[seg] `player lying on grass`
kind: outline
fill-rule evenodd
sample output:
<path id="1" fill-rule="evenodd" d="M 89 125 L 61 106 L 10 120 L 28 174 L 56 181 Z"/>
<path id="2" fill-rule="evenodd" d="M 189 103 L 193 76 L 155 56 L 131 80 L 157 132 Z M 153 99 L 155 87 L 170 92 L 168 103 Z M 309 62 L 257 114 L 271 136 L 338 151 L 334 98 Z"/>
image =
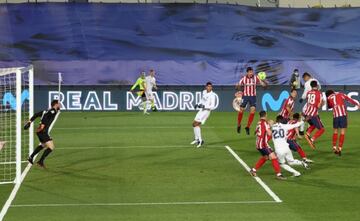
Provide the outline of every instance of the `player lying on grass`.
<path id="1" fill-rule="evenodd" d="M 291 150 L 294 151 L 298 152 L 298 153 L 305 163 L 313 163 L 313 161 L 307 158 L 305 153 L 299 144 L 297 143 L 296 138 L 297 137 L 301 137 L 299 133 L 299 129 L 297 126 L 296 128 L 289 130 L 287 134 L 287 143 L 288 143 Z M 292 120 L 289 121 L 288 124 L 296 124 L 300 119 L 300 114 L 296 113 L 292 115 L 294 116 L 293 117 Z"/>
<path id="2" fill-rule="evenodd" d="M 142 72 L 140 76 L 136 81 L 135 84 L 131 87 L 130 91 L 133 92 L 136 90 L 138 97 L 141 97 L 142 101 L 143 102 L 139 104 L 142 106 L 144 115 L 145 114 L 149 114 L 147 112 L 147 101 L 145 92 L 146 88 L 145 81 L 145 72 Z"/>
<path id="3" fill-rule="evenodd" d="M 39 146 L 38 146 L 30 156 L 27 160 L 32 164 L 33 164 L 33 160 L 36 155 L 42 150 L 45 148 L 44 152 L 40 159 L 37 163 L 38 166 L 45 168 L 44 160 L 54 149 L 55 148 L 54 143 L 49 133 L 55 122 L 56 117 L 58 112 L 60 109 L 60 104 L 58 100 L 53 100 L 51 103 L 51 107 L 49 110 L 45 110 L 37 113 L 33 116 L 31 118 L 25 125 L 24 128 L 26 131 L 30 126 L 31 124 L 36 118 L 41 117 L 40 123 L 37 129 L 36 128 L 36 133 L 40 142 Z"/>
<path id="4" fill-rule="evenodd" d="M 151 69 L 149 74 L 145 79 L 145 86 L 146 88 L 145 93 L 147 101 L 146 101 L 145 105 L 145 109 L 147 109 L 147 104 L 150 103 L 152 111 L 157 111 L 157 110 L 155 106 L 153 91 L 151 90 L 155 89 L 156 90 L 157 88 L 155 76 L 155 71 L 152 69 Z"/>
<path id="5" fill-rule="evenodd" d="M 290 116 L 292 115 L 294 108 L 295 100 L 297 96 L 297 92 L 296 89 L 292 89 L 290 95 L 285 101 L 281 109 L 281 111 L 279 115 L 283 117 L 284 121 L 284 123 L 286 123 L 290 120 Z"/>
<path id="6" fill-rule="evenodd" d="M 201 135 L 201 130 L 200 126 L 204 124 L 209 116 L 210 116 L 211 110 L 213 110 L 214 109 L 216 104 L 215 105 L 216 99 L 215 94 L 212 90 L 212 83 L 207 81 L 206 88 L 202 93 L 202 95 L 200 103 L 195 105 L 195 108 L 199 110 L 195 117 L 195 118 L 192 124 L 194 132 L 194 137 L 195 137 L 194 141 L 191 142 L 191 146 L 192 145 L 196 144 L 198 149 L 200 147 L 204 144 L 204 142 Z"/>
<path id="7" fill-rule="evenodd" d="M 346 101 L 360 108 L 360 106 L 359 102 L 351 98 L 344 94 L 339 92 L 335 92 L 332 90 L 327 90 L 326 92 L 327 102 L 328 108 L 332 108 L 333 110 L 333 137 L 332 141 L 333 145 L 333 149 L 334 153 L 339 155 L 340 157 L 342 151 L 343 145 L 345 138 L 345 134 L 347 126 L 347 108 L 345 102 Z M 338 131 L 340 130 L 339 142 L 337 148 Z"/>
<path id="8" fill-rule="evenodd" d="M 249 66 L 246 70 L 246 75 L 242 78 L 241 79 L 236 86 L 236 89 L 241 91 L 243 88 L 243 93 L 242 102 L 239 113 L 238 112 L 237 127 L 237 133 L 241 133 L 241 124 L 243 116 L 243 114 L 245 110 L 247 105 L 249 104 L 250 108 L 250 113 L 247 124 L 246 128 L 245 128 L 247 135 L 250 135 L 250 127 L 253 121 L 256 110 L 256 87 L 259 83 L 260 84 L 264 87 L 267 85 L 265 81 L 260 80 L 259 76 L 254 75 L 254 70 L 250 67 Z"/>
<path id="9" fill-rule="evenodd" d="M 256 148 L 260 153 L 262 155 L 256 164 L 250 171 L 250 172 L 253 176 L 257 176 L 257 170 L 258 170 L 264 165 L 267 160 L 271 160 L 272 164 L 273 167 L 276 174 L 276 178 L 282 180 L 287 179 L 282 175 L 280 166 L 277 158 L 275 154 L 272 150 L 268 142 L 271 138 L 272 134 L 269 123 L 267 121 L 267 113 L 264 111 L 259 112 L 260 120 L 257 124 L 256 131 Z"/>
<path id="10" fill-rule="evenodd" d="M 276 119 L 276 123 L 272 125 L 272 138 L 274 145 L 275 152 L 276 154 L 281 167 L 287 171 L 293 174 L 293 176 L 297 177 L 301 175 L 301 173 L 291 167 L 291 166 L 296 165 L 301 165 L 308 169 L 308 165 L 304 161 L 300 161 L 296 159 L 294 159 L 288 143 L 287 140 L 287 135 L 289 130 L 294 129 L 299 127 L 304 123 L 303 121 L 295 123 L 296 124 L 284 124 L 283 121 L 284 121 L 283 117 L 279 115 Z"/>
<path id="11" fill-rule="evenodd" d="M 323 125 L 319 116 L 319 108 L 321 108 L 324 103 L 323 99 L 322 98 L 322 94 L 319 90 L 317 81 L 312 81 L 310 84 L 312 88 L 312 90 L 307 93 L 307 101 L 306 108 L 303 114 L 305 118 L 309 124 L 310 125 L 306 131 L 305 137 L 311 147 L 311 148 L 315 149 L 315 147 L 314 143 L 325 131 L 325 129 Z M 312 132 L 316 129 L 317 129 L 316 133 L 311 137 Z"/>

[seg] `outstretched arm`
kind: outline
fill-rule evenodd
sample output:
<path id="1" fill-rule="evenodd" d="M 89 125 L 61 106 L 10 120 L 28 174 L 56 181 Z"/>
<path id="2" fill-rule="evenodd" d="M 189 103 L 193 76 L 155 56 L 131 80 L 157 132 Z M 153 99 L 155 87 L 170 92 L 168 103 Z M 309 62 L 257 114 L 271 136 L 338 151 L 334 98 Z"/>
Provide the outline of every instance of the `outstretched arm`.
<path id="1" fill-rule="evenodd" d="M 30 126 L 33 121 L 37 118 L 42 116 L 43 112 L 44 111 L 40 111 L 40 112 L 35 113 L 30 119 L 24 126 L 24 129 L 27 130 Z"/>

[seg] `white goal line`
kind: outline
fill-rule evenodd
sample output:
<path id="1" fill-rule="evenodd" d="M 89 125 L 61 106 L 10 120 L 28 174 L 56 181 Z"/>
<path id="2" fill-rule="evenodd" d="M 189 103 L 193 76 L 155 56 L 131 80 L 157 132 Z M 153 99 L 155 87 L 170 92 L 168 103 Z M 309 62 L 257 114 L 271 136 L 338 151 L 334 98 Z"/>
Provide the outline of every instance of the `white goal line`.
<path id="1" fill-rule="evenodd" d="M 66 147 L 59 147 L 54 149 L 57 150 L 78 150 L 97 149 L 135 149 L 139 148 L 140 149 L 144 149 L 148 148 L 149 149 L 162 149 L 179 148 L 186 149 L 184 148 L 193 149 L 197 149 L 192 145 L 188 144 L 190 145 L 147 145 L 127 146 L 86 146 Z M 204 148 L 200 148 L 200 149 L 213 148 L 223 148 L 223 146 L 217 145 L 208 145 Z"/>
<path id="2" fill-rule="evenodd" d="M 74 203 L 64 204 L 60 203 L 52 204 L 17 204 L 10 206 L 13 207 L 17 208 L 28 207 L 83 207 L 90 207 L 99 206 L 97 207 L 104 206 L 102 207 L 111 206 L 147 206 L 168 205 L 211 205 L 232 204 L 258 204 L 277 203 L 274 201 L 197 201 L 191 202 L 149 202 L 119 203 Z"/>
<path id="3" fill-rule="evenodd" d="M 253 177 L 260 185 L 274 200 L 274 202 L 279 203 L 283 202 L 282 201 L 265 183 L 258 177 Z M 225 146 L 225 147 L 233 156 L 243 167 L 249 174 L 250 172 L 250 168 L 236 153 L 232 150 L 230 146 Z"/>

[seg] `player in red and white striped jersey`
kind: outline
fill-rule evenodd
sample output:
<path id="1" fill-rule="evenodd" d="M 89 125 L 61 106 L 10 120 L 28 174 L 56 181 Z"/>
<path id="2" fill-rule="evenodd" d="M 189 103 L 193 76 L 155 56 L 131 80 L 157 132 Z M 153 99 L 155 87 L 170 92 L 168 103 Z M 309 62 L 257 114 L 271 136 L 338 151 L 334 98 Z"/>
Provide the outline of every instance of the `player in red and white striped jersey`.
<path id="1" fill-rule="evenodd" d="M 307 130 L 305 136 L 306 139 L 309 143 L 312 148 L 315 149 L 314 141 L 320 137 L 325 131 L 325 129 L 320 119 L 318 112 L 319 108 L 321 108 L 324 102 L 322 98 L 322 94 L 319 90 L 317 81 L 312 81 L 310 84 L 312 88 L 312 90 L 307 93 L 307 103 L 306 108 L 303 114 L 304 114 L 310 126 Z M 314 128 L 318 129 L 318 131 L 313 135 L 315 136 L 311 137 L 311 133 L 316 129 Z"/>
<path id="2" fill-rule="evenodd" d="M 360 106 L 359 102 L 342 93 L 338 92 L 334 92 L 333 90 L 330 90 L 326 91 L 327 102 L 328 108 L 332 108 L 333 110 L 333 149 L 334 153 L 339 155 L 340 157 L 345 137 L 345 134 L 347 126 L 347 108 L 345 103 L 346 101 L 360 108 Z M 340 129 L 339 144 L 337 148 L 338 130 Z"/>
<path id="3" fill-rule="evenodd" d="M 240 79 L 240 80 L 236 86 L 237 89 L 239 90 L 243 89 L 242 102 L 238 115 L 237 128 L 237 132 L 240 133 L 241 129 L 241 123 L 243 115 L 243 113 L 246 108 L 247 104 L 249 104 L 250 108 L 250 113 L 247 124 L 246 128 L 245 128 L 247 135 L 250 135 L 250 127 L 253 121 L 256 110 L 256 87 L 259 83 L 260 84 L 265 87 L 267 85 L 266 82 L 259 79 L 258 76 L 254 75 L 254 70 L 250 67 L 249 66 L 246 70 L 246 75 Z"/>
<path id="4" fill-rule="evenodd" d="M 292 89 L 289 98 L 286 99 L 283 105 L 280 113 L 278 114 L 284 118 L 284 123 L 286 123 L 290 120 L 290 116 L 292 115 L 294 108 L 295 100 L 297 96 L 297 91 L 296 89 Z"/>
<path id="5" fill-rule="evenodd" d="M 299 144 L 297 143 L 296 138 L 301 136 L 300 135 L 299 132 L 299 128 L 296 128 L 289 130 L 287 136 L 287 141 L 291 150 L 298 152 L 298 153 L 305 163 L 311 163 L 314 161 L 307 159 L 307 158 L 305 153 Z M 300 119 L 300 114 L 298 113 L 294 113 L 296 114 L 293 114 L 292 120 L 289 121 L 288 124 L 296 124 Z"/>
<path id="6" fill-rule="evenodd" d="M 258 169 L 264 165 L 267 160 L 271 160 L 272 161 L 272 165 L 276 174 L 277 179 L 286 179 L 282 176 L 281 171 L 281 169 L 279 163 L 275 154 L 272 150 L 268 142 L 271 138 L 272 134 L 269 123 L 267 121 L 267 114 L 264 110 L 259 113 L 260 117 L 260 120 L 257 125 L 256 130 L 256 148 L 261 154 L 262 155 L 256 164 L 250 171 L 250 173 L 254 176 L 256 176 L 256 173 Z"/>

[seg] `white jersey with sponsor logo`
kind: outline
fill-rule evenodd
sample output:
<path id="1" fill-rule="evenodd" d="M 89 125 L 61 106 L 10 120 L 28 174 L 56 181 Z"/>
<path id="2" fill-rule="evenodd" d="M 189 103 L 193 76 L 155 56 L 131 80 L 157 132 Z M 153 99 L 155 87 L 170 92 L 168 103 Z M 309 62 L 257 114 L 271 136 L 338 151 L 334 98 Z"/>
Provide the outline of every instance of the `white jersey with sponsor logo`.
<path id="1" fill-rule="evenodd" d="M 210 115 L 211 110 L 214 110 L 216 106 L 216 95 L 213 91 L 209 92 L 208 93 L 205 89 L 202 93 L 202 96 L 199 104 L 205 105 L 204 106 L 204 108 L 200 109 L 196 115 L 195 119 L 194 120 L 203 124 L 205 123 L 207 119 Z"/>

